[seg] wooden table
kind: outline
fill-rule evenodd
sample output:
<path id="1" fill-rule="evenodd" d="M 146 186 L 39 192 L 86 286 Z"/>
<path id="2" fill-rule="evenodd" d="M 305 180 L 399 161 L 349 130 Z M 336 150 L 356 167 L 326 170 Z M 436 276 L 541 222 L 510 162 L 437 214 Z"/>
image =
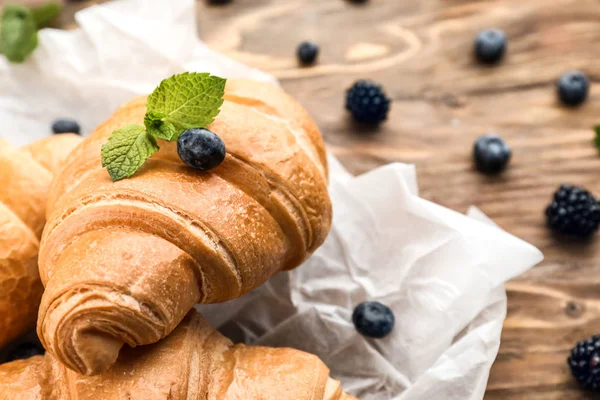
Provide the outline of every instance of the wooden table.
<path id="1" fill-rule="evenodd" d="M 341 0 L 234 0 L 230 6 L 207 7 L 202 0 L 198 4 L 199 34 L 213 48 L 279 77 L 285 89 L 307 107 L 321 127 L 330 149 L 355 174 L 392 162 L 416 163 L 422 197 L 464 213 L 469 205 L 476 205 L 503 228 L 541 248 L 546 258 L 542 264 L 507 285 L 509 304 L 500 353 L 491 374 L 486 399 L 543 400 L 587 399 L 569 375 L 566 359 L 573 344 L 600 331 L 600 237 L 588 243 L 567 243 L 550 236 L 545 226 L 543 212 L 554 190 L 562 182 L 583 185 L 600 196 L 600 157 L 593 144 L 592 126 L 600 121 L 600 35 L 600 1 L 591 0 L 372 0 L 362 7 Z M 355 127 L 344 110 L 344 92 L 358 78 L 372 78 L 382 83 L 393 100 L 389 121 L 375 132 Z M 510 168 L 499 177 L 489 178 L 474 171 L 471 152 L 474 139 L 486 132 L 499 132 L 514 149 Z M 479 30 L 492 27 L 504 29 L 509 39 L 508 57 L 499 67 L 481 67 L 472 60 L 472 39 Z M 560 74 L 570 69 L 583 69 L 593 82 L 589 102 L 577 110 L 564 109 L 557 103 L 554 84 Z M 305 38 L 317 41 L 322 48 L 318 66 L 299 69 L 294 58 L 296 45 Z M 61 23 L 69 25 L 73 11 L 91 2 L 70 3 Z"/>

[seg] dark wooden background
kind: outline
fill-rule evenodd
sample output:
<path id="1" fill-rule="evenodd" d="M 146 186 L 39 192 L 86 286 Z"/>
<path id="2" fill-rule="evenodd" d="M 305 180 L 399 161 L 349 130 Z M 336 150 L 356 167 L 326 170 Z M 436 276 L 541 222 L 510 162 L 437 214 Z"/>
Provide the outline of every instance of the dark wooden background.
<path id="1" fill-rule="evenodd" d="M 592 126 L 600 122 L 600 0 L 371 0 L 361 7 L 342 0 L 234 0 L 231 5 L 215 7 L 198 1 L 199 34 L 212 48 L 277 76 L 286 90 L 306 106 L 321 127 L 330 150 L 354 173 L 361 173 L 394 161 L 416 164 L 422 197 L 464 213 L 469 205 L 476 205 L 503 228 L 541 248 L 546 258 L 542 264 L 507 285 L 509 304 L 500 353 L 491 373 L 486 399 L 561 400 L 593 398 L 581 393 L 569 375 L 566 359 L 574 342 L 600 332 L 600 238 L 586 243 L 565 243 L 548 234 L 542 213 L 559 183 L 581 184 L 600 196 L 600 157 L 593 144 Z M 372 78 L 382 83 L 393 100 L 389 121 L 375 132 L 357 128 L 343 110 L 345 90 L 358 78 Z M 514 158 L 505 174 L 494 178 L 485 177 L 473 170 L 471 151 L 475 138 L 490 131 L 503 135 L 513 149 Z M 509 38 L 508 55 L 500 66 L 480 67 L 472 59 L 472 41 L 478 30 L 492 27 L 503 29 Z M 557 103 L 554 84 L 561 73 L 573 68 L 584 70 L 593 82 L 589 101 L 577 110 L 564 109 Z M 298 68 L 294 57 L 296 45 L 307 38 L 321 44 L 320 64 L 311 68 Z M 94 1 L 69 3 L 60 25 L 73 26 L 72 13 Z"/>

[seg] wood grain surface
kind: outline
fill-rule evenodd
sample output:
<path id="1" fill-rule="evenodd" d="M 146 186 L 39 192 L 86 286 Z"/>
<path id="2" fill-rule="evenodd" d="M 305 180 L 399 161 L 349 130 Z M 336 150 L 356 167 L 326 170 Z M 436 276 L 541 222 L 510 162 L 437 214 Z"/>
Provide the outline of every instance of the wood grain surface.
<path id="1" fill-rule="evenodd" d="M 470 205 L 476 205 L 504 229 L 538 246 L 547 257 L 541 265 L 507 285 L 509 304 L 500 353 L 491 373 L 486 399 L 568 400 L 593 398 L 580 392 L 569 374 L 566 359 L 574 343 L 600 331 L 600 237 L 587 243 L 565 242 L 554 237 L 545 229 L 543 211 L 560 182 L 583 185 L 600 196 L 600 158 L 593 144 L 592 126 L 600 120 L 600 0 L 371 0 L 361 7 L 342 0 L 235 0 L 229 6 L 210 6 L 198 1 L 199 34 L 212 48 L 279 77 L 285 89 L 307 107 L 321 128 L 331 151 L 355 174 L 392 162 L 416 163 L 421 193 L 425 198 L 464 213 Z M 393 100 L 389 121 L 374 131 L 355 126 L 344 111 L 344 91 L 358 78 L 370 78 L 382 83 Z M 472 144 L 479 135 L 492 131 L 501 134 L 513 149 L 513 159 L 508 170 L 499 177 L 485 177 L 473 170 Z M 479 67 L 472 58 L 473 37 L 479 30 L 493 27 L 503 29 L 509 38 L 507 58 L 497 67 Z M 582 69 L 593 82 L 589 101 L 578 109 L 567 109 L 556 103 L 555 80 L 568 69 Z M 294 55 L 297 44 L 307 38 L 321 44 L 320 62 L 312 68 L 298 68 Z M 65 27 L 72 23 L 72 12 L 91 2 L 71 3 L 61 21 Z"/>

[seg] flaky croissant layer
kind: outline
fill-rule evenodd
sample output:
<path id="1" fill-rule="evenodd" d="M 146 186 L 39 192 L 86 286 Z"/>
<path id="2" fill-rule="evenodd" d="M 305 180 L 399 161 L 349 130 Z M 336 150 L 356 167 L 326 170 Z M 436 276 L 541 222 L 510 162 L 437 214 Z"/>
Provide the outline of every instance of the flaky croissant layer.
<path id="1" fill-rule="evenodd" d="M 82 140 L 79 136 L 72 134 L 50 136 L 19 149 L 0 139 L 0 348 L 34 326 L 43 288 L 39 277 L 37 263 L 39 240 L 45 220 L 45 212 L 48 193 L 53 175 L 66 159 L 71 150 Z"/>
<path id="2" fill-rule="evenodd" d="M 227 149 L 226 160 L 217 168 L 207 172 L 193 170 L 178 160 L 175 142 L 160 142 L 161 149 L 131 178 L 113 183 L 106 170 L 101 167 L 100 149 L 114 130 L 129 124 L 143 124 L 146 98 L 138 98 L 124 105 L 79 147 L 54 184 L 50 194 L 48 219 L 40 249 L 40 274 L 45 287 L 38 320 L 38 333 L 43 344 L 57 359 L 79 373 L 93 375 L 107 370 L 116 359 L 123 343 L 134 346 L 153 343 L 168 335 L 195 304 L 221 302 L 235 298 L 260 285 L 277 272 L 296 267 L 323 242 L 330 228 L 332 212 L 326 184 L 327 170 L 324 146 L 319 131 L 304 109 L 278 88 L 269 84 L 240 80 L 228 80 L 220 115 L 208 128 L 222 137 Z"/>
<path id="3" fill-rule="evenodd" d="M 344 393 L 338 381 L 331 379 L 327 367 L 315 356 L 294 349 L 235 345 L 207 324 L 197 312 L 192 311 L 168 337 L 151 346 L 123 349 L 115 365 L 105 373 L 94 376 L 79 375 L 63 366 L 52 355 L 48 354 L 6 364 L 0 366 L 0 399 L 13 400 L 93 400 L 235 400 L 350 400 L 354 398 Z"/>

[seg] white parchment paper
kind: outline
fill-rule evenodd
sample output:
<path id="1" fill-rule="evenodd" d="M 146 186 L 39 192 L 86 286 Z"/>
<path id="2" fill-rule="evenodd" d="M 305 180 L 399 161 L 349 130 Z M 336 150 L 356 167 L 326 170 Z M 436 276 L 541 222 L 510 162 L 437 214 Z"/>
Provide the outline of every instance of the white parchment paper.
<path id="1" fill-rule="evenodd" d="M 246 296 L 224 304 L 199 307 L 209 320 L 232 338 L 254 344 L 295 347 L 318 355 L 331 368 L 332 376 L 342 380 L 345 390 L 362 399 L 439 400 L 482 400 L 489 372 L 497 353 L 507 304 L 503 283 L 542 260 L 539 250 L 497 228 L 476 209 L 471 209 L 470 218 L 419 198 L 415 170 L 411 165 L 391 164 L 357 177 L 350 176 L 334 158 L 330 157 L 330 191 L 334 206 L 333 229 L 323 246 L 299 269 L 275 276 L 271 281 Z M 21 145 L 50 134 L 50 122 L 58 117 L 73 117 L 82 123 L 84 133 L 89 133 L 125 101 L 138 94 L 150 92 L 161 79 L 182 71 L 208 71 L 224 77 L 242 76 L 275 82 L 274 77 L 240 64 L 208 49 L 196 36 L 194 0 L 123 0 L 89 8 L 76 15 L 81 28 L 73 31 L 43 30 L 40 34 L 40 46 L 25 65 L 12 65 L 0 58 L 0 137 Z M 378 300 L 393 308 L 397 324 L 390 336 L 376 341 L 359 336 L 351 322 L 352 309 L 364 300 Z"/>

